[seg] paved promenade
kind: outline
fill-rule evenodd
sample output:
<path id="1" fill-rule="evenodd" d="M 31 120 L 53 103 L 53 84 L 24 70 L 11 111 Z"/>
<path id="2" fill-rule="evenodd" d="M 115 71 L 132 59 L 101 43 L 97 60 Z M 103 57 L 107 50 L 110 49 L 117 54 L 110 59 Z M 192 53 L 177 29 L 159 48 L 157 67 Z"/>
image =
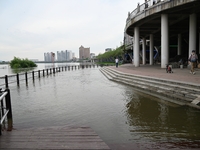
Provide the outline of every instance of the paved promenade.
<path id="1" fill-rule="evenodd" d="M 188 73 L 190 72 L 190 68 L 182 68 L 184 69 L 176 68 L 172 68 L 173 72 L 174 73 L 166 73 L 166 70 L 160 67 L 160 65 L 140 65 L 140 67 L 134 67 L 134 65 L 130 64 L 125 64 L 123 65 L 122 65 L 117 68 L 114 66 L 110 66 L 110 68 L 112 68 L 124 73 L 127 73 L 132 74 L 145 76 L 157 78 L 162 79 L 167 79 L 179 82 L 181 82 L 193 84 L 200 84 L 200 69 L 196 68 L 195 69 L 196 74 L 195 75 Z"/>

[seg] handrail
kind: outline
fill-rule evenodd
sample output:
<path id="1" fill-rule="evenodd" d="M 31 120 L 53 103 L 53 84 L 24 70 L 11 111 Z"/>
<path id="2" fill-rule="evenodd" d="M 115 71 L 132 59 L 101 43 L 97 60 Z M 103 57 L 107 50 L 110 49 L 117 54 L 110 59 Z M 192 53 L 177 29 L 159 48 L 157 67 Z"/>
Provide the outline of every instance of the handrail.
<path id="1" fill-rule="evenodd" d="M 4 92 L 1 96 L 0 99 L 0 101 L 6 96 L 8 92 Z"/>
<path id="2" fill-rule="evenodd" d="M 126 21 L 127 22 L 128 22 L 133 18 L 135 17 L 146 9 L 147 9 L 163 1 L 169 1 L 167 0 L 146 0 L 148 1 L 144 1 L 146 2 L 140 5 L 138 2 L 138 5 L 136 9 L 135 9 L 130 13 L 128 13 L 128 17 Z"/>
<path id="3" fill-rule="evenodd" d="M 8 125 L 7 130 L 10 131 L 11 131 L 13 126 L 12 115 L 11 100 L 10 95 L 10 91 L 9 89 L 5 89 L 3 92 L 1 88 L 0 90 L 0 95 L 1 93 L 0 100 L 0 105 L 1 103 L 0 110 L 1 108 L 0 113 L 0 136 L 2 133 L 2 125 L 6 124 L 5 123 L 5 120 L 7 116 L 7 123 Z M 4 107 L 3 99 L 5 99 L 6 107 Z"/>
<path id="4" fill-rule="evenodd" d="M 4 117 L 3 115 L 0 121 L 0 127 L 2 125 L 9 111 L 10 110 L 7 110 L 4 115 Z"/>

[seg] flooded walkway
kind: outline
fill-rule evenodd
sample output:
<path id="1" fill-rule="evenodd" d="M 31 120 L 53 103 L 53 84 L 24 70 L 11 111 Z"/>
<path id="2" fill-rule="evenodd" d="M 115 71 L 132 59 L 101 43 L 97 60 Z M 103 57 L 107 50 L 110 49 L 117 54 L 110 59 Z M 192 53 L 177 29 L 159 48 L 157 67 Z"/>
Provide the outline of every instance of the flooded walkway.
<path id="1" fill-rule="evenodd" d="M 87 127 L 50 127 L 48 128 L 40 128 L 24 130 L 14 130 L 11 132 L 4 132 L 4 135 L 0 136 L 0 149 L 3 150 L 10 150 L 23 149 L 36 150 L 34 149 L 41 150 L 50 150 L 48 149 L 63 150 L 84 149 L 90 150 L 91 149 L 107 150 L 110 149 L 91 128 Z"/>
<path id="2" fill-rule="evenodd" d="M 59 72 L 58 74 L 46 76 L 29 83 L 28 85 L 22 82 L 18 88 L 16 84 L 10 84 L 12 104 L 14 127 L 16 131 L 27 130 L 34 128 L 47 128 L 64 126 L 73 127 L 89 127 L 112 149 L 129 149 L 133 150 L 142 149 L 200 149 L 200 112 L 194 109 L 183 106 L 183 107 L 167 102 L 161 98 L 159 98 L 136 91 L 133 87 L 109 81 L 99 70 L 99 68 L 89 68 L 87 69 L 83 69 Z M 166 74 L 164 69 L 160 69 L 163 74 L 170 76 L 173 74 Z M 188 72 L 189 76 L 196 77 Z M 174 75 L 176 74 L 176 70 L 174 69 Z"/>

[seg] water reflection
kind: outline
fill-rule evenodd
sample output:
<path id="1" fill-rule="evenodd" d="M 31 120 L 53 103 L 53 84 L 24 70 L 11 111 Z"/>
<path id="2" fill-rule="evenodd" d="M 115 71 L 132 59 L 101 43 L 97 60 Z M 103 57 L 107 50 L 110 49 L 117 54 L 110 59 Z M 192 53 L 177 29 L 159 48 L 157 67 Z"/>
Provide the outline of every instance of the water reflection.
<path id="1" fill-rule="evenodd" d="M 33 68 L 21 68 L 11 69 L 12 74 L 22 73 L 23 72 L 27 72 L 31 71 L 35 69 L 35 67 Z"/>
<path id="2" fill-rule="evenodd" d="M 131 91 L 128 92 L 126 91 L 127 111 L 126 109 L 127 119 L 128 123 L 130 127 L 130 131 L 132 134 L 132 140 L 137 141 L 142 139 L 146 141 L 155 142 L 166 142 L 166 140 L 173 143 L 175 142 L 183 143 L 187 142 L 198 143 L 200 148 L 200 116 L 200 112 L 196 111 L 193 109 L 186 107 L 172 107 L 169 105 L 163 104 L 162 101 L 157 98 L 143 94 L 137 93 L 131 93 Z"/>

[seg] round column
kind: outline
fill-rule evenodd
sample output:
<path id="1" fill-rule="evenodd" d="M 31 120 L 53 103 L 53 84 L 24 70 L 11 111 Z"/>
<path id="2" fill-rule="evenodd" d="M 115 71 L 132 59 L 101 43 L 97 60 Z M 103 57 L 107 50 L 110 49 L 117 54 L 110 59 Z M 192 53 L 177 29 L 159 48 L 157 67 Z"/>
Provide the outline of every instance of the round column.
<path id="1" fill-rule="evenodd" d="M 177 55 L 181 55 L 181 50 L 182 52 L 181 48 L 182 42 L 182 35 L 180 34 L 178 34 L 178 50 Z"/>
<path id="2" fill-rule="evenodd" d="M 199 34 L 199 55 L 200 53 L 200 32 Z M 200 59 L 200 58 L 199 57 L 199 59 Z"/>
<path id="3" fill-rule="evenodd" d="M 150 53 L 149 51 L 150 54 L 149 55 L 150 65 L 153 65 L 153 58 L 154 44 L 154 39 L 153 34 L 150 34 Z"/>
<path id="4" fill-rule="evenodd" d="M 169 29 L 168 24 L 168 15 L 166 14 L 162 14 L 161 17 L 161 68 L 166 68 L 166 64 L 168 64 L 169 60 L 169 36 L 168 27 Z"/>
<path id="5" fill-rule="evenodd" d="M 196 37 L 197 25 L 196 14 L 192 14 L 190 15 L 190 19 L 189 26 L 190 24 L 189 31 L 189 56 L 192 52 L 192 50 L 196 50 Z"/>
<path id="6" fill-rule="evenodd" d="M 139 67 L 139 43 L 140 45 L 139 41 L 140 43 L 139 38 L 139 27 L 135 27 L 134 30 L 134 38 L 135 36 L 134 40 L 135 38 L 134 47 L 134 63 L 135 67 Z"/>
<path id="7" fill-rule="evenodd" d="M 143 59 L 143 65 L 147 64 L 146 63 L 146 38 L 143 38 L 143 49 L 142 53 Z"/>

